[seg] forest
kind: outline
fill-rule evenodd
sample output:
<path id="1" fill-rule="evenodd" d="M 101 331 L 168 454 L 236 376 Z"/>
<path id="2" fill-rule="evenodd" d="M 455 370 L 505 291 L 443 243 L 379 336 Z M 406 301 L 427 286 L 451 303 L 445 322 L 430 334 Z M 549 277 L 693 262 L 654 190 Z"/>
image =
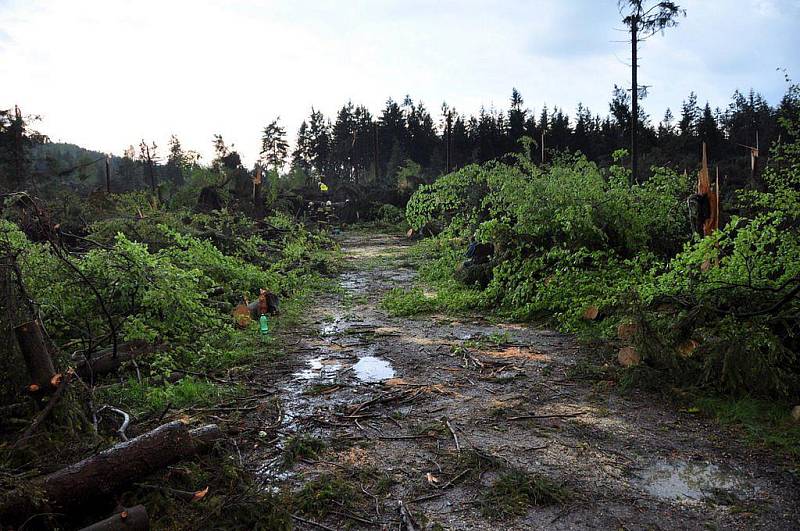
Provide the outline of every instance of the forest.
<path id="1" fill-rule="evenodd" d="M 514 87 L 506 108 L 455 109 L 444 102 L 436 112 L 408 96 L 376 110 L 348 101 L 331 117 L 314 107 L 291 136 L 278 115 L 261 129 L 258 156 L 251 167 L 222 130 L 209 138 L 210 161 L 173 135 L 165 147 L 141 138 L 116 155 L 50 139 L 43 118 L 15 105 L 0 111 L 0 446 L 0 529 L 400 529 L 768 529 L 800 529 L 800 227 L 800 86 L 783 69 L 784 95 L 773 105 L 754 89 L 733 91 L 727 107 L 714 109 L 693 91 L 658 120 L 647 113 L 648 93 L 636 80 L 637 31 L 668 35 L 689 13 L 673 2 L 620 1 L 619 12 L 633 51 L 632 79 L 614 86 L 607 109 L 596 114 L 579 102 L 573 114 L 551 103 L 532 109 Z"/>

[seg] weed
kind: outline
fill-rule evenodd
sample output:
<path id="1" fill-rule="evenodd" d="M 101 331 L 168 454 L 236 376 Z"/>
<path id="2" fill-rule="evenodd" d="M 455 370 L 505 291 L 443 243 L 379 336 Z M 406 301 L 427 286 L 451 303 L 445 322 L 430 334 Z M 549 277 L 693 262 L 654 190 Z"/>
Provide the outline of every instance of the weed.
<path id="1" fill-rule="evenodd" d="M 530 507 L 535 506 L 558 504 L 564 503 L 569 497 L 569 491 L 563 486 L 540 474 L 532 474 L 519 470 L 512 470 L 501 475 L 499 479 L 485 491 L 479 503 L 485 517 L 496 518 L 524 515 Z"/>
<path id="2" fill-rule="evenodd" d="M 283 450 L 283 465 L 290 468 L 297 460 L 304 459 L 312 459 L 317 457 L 325 449 L 326 445 L 324 441 L 315 437 L 297 435 L 288 439 Z"/>
<path id="3" fill-rule="evenodd" d="M 305 514 L 313 516 L 325 516 L 333 510 L 345 509 L 350 510 L 358 506 L 359 502 L 363 501 L 364 496 L 360 489 L 351 481 L 338 474 L 327 473 L 305 483 L 299 492 L 294 495 L 295 507 Z"/>
<path id="4" fill-rule="evenodd" d="M 755 445 L 761 445 L 777 449 L 786 455 L 796 458 L 800 457 L 800 424 L 793 421 L 790 415 L 790 407 L 788 403 L 773 402 L 751 398 L 741 398 L 737 399 L 709 397 L 695 399 L 694 404 L 702 412 L 714 418 L 722 424 L 732 427 L 743 434 L 748 443 Z"/>

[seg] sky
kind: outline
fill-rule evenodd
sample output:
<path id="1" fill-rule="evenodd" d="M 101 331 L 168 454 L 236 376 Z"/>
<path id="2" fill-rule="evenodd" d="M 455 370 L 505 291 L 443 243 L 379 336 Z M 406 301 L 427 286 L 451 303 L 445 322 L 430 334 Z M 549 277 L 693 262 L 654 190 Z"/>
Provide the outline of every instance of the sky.
<path id="1" fill-rule="evenodd" d="M 177 134 L 185 148 L 198 150 L 207 162 L 212 155 L 212 135 L 219 133 L 252 165 L 258 156 L 262 128 L 279 115 L 291 139 L 313 106 L 332 118 L 349 99 L 378 113 L 389 97 L 402 101 L 406 95 L 424 103 L 436 118 L 443 100 L 463 113 L 477 113 L 481 106 L 507 109 L 512 86 L 521 91 L 526 106 L 538 113 L 543 105 L 558 106 L 572 115 L 579 101 L 596 113 L 606 114 L 613 86 L 630 84 L 630 51 L 615 0 L 134 0 L 0 0 L 0 109 L 19 105 L 24 112 L 43 116 L 37 128 L 52 139 L 116 154 L 144 139 L 165 147 L 170 134 Z M 639 83 L 651 86 L 643 107 L 658 122 L 667 107 L 676 111 L 692 89 L 701 102 L 725 108 L 733 91 L 755 89 L 776 105 L 787 88 L 782 68 L 796 81 L 800 80 L 800 0 L 676 0 L 688 12 L 678 26 L 645 42 L 640 51 Z"/>

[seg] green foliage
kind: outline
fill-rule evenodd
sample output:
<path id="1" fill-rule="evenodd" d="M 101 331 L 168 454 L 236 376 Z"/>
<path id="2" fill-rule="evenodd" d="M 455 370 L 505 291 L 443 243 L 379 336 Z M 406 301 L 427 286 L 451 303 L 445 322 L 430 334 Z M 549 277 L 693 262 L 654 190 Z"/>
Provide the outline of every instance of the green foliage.
<path id="1" fill-rule="evenodd" d="M 800 424 L 793 420 L 790 413 L 791 409 L 791 404 L 779 402 L 778 403 L 748 398 L 733 399 L 721 397 L 707 397 L 694 400 L 694 406 L 700 409 L 704 413 L 715 418 L 723 424 L 743 433 L 745 437 L 750 443 L 775 448 L 796 459 L 800 456 Z"/>
<path id="2" fill-rule="evenodd" d="M 384 204 L 377 210 L 377 219 L 380 221 L 389 225 L 397 225 L 402 223 L 405 217 L 403 210 L 396 206 L 391 204 Z"/>
<path id="3" fill-rule="evenodd" d="M 686 177 L 664 168 L 653 168 L 650 178 L 641 184 L 629 184 L 629 171 L 614 165 L 605 172 L 580 155 L 562 155 L 546 166 L 538 167 L 524 154 L 516 154 L 512 162 L 468 166 L 420 188 L 407 203 L 407 218 L 412 228 L 440 235 L 420 246 L 421 279 L 436 295 L 423 298 L 421 289 L 390 292 L 384 304 L 394 314 L 491 308 L 519 319 L 548 318 L 563 330 L 612 337 L 617 323 L 634 315 L 646 331 L 635 339 L 648 367 L 668 372 L 671 381 L 710 388 L 725 393 L 748 393 L 765 396 L 797 397 L 800 386 L 800 342 L 796 333 L 800 323 L 800 145 L 797 139 L 800 119 L 788 115 L 783 124 L 790 140 L 776 145 L 764 178 L 766 190 L 739 193 L 739 216 L 733 216 L 723 229 L 705 238 L 692 237 L 684 200 L 691 192 Z M 494 252 L 490 259 L 491 279 L 485 289 L 457 284 L 453 273 L 466 266 L 464 253 L 470 241 L 493 244 Z M 584 311 L 592 305 L 600 310 L 601 318 L 595 321 L 583 319 Z M 652 379 L 650 370 L 638 371 Z M 686 343 L 697 346 L 688 353 Z"/>
<path id="4" fill-rule="evenodd" d="M 540 474 L 531 474 L 518 470 L 512 470 L 500 476 L 484 493 L 479 503 L 485 517 L 500 518 L 512 516 L 521 516 L 527 513 L 530 507 L 557 504 L 561 504 L 569 499 L 569 490 Z"/>
<path id="5" fill-rule="evenodd" d="M 321 452 L 325 449 L 326 445 L 323 440 L 312 436 L 297 435 L 290 438 L 286 441 L 283 451 L 283 466 L 290 467 L 296 462 L 301 459 L 313 459 L 318 457 Z"/>
<path id="6" fill-rule="evenodd" d="M 383 307 L 393 316 L 407 316 L 426 313 L 432 313 L 435 309 L 435 305 L 433 300 L 425 295 L 421 288 L 416 288 L 408 290 L 400 288 L 394 288 L 387 293 L 382 302 Z"/>
<path id="7" fill-rule="evenodd" d="M 355 508 L 364 497 L 360 489 L 355 486 L 353 482 L 337 474 L 329 473 L 305 482 L 302 488 L 294 497 L 295 506 L 303 513 L 313 516 L 324 516 L 333 510 L 345 509 L 346 510 Z"/>

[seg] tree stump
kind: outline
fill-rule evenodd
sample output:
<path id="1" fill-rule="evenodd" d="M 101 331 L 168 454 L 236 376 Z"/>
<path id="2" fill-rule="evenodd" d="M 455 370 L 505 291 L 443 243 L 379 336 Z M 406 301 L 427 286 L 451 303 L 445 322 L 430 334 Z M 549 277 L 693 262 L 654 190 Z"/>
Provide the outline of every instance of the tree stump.
<path id="1" fill-rule="evenodd" d="M 48 347 L 39 320 L 34 320 L 22 324 L 14 328 L 15 335 L 31 379 L 31 384 L 38 386 L 38 389 L 44 390 L 51 388 L 51 381 L 56 374 Z"/>

